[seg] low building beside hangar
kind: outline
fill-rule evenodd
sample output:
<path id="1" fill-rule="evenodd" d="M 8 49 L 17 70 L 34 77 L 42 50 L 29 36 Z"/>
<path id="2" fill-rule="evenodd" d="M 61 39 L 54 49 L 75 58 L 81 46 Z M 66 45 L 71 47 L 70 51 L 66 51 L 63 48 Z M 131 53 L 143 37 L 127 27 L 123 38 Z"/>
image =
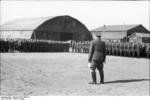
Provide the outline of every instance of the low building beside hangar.
<path id="1" fill-rule="evenodd" d="M 90 32 L 86 27 L 86 26 L 76 19 L 72 17 L 68 16 L 57 16 L 53 17 L 45 17 L 37 18 L 21 19 L 12 21 L 2 25 L 0 29 L 1 29 L 0 36 L 1 34 L 1 38 L 16 39 L 30 39 L 47 40 L 63 41 L 74 40 L 80 41 L 83 40 L 92 40 L 92 36 Z"/>
<path id="2" fill-rule="evenodd" d="M 150 34 L 140 33 L 134 33 L 130 35 L 129 38 L 129 42 L 138 43 L 150 43 Z"/>
<path id="3" fill-rule="evenodd" d="M 129 42 L 129 36 L 134 33 L 138 33 L 141 34 L 139 33 L 145 34 L 149 34 L 150 36 L 150 33 L 146 28 L 139 24 L 140 25 L 105 25 L 101 27 L 95 29 L 91 31 L 91 32 L 93 39 L 96 34 L 100 34 L 102 35 L 102 39 L 108 41 L 118 41 Z"/>

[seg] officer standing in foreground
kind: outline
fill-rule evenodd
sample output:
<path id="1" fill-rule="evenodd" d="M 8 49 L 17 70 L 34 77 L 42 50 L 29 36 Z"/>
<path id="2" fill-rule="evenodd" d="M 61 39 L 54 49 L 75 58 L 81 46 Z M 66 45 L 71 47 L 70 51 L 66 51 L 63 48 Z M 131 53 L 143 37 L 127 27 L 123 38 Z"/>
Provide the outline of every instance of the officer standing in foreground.
<path id="1" fill-rule="evenodd" d="M 104 75 L 103 68 L 103 64 L 105 61 L 106 55 L 106 51 L 105 44 L 101 39 L 101 34 L 97 34 L 95 37 L 95 40 L 92 41 L 90 45 L 89 55 L 88 62 L 89 60 L 89 65 L 88 65 L 90 68 L 91 73 L 92 77 L 92 82 L 89 82 L 89 84 L 96 84 L 96 74 L 95 70 L 98 69 L 100 76 L 100 83 L 103 84 L 104 84 Z"/>

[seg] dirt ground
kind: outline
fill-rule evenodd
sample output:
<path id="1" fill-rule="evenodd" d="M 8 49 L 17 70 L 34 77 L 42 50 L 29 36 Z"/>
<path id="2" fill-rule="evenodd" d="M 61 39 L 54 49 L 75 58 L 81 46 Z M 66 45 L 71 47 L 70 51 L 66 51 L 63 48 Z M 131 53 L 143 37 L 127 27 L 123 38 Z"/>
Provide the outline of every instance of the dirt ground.
<path id="1" fill-rule="evenodd" d="M 1 56 L 1 63 L 0 61 L 1 67 L 1 95 L 29 95 L 33 96 L 40 95 L 38 96 L 63 95 L 75 95 L 86 96 L 90 95 L 94 96 L 105 95 L 105 96 L 110 95 L 117 95 L 115 96 L 124 95 L 149 95 L 150 84 L 149 75 L 149 68 L 150 60 L 143 58 L 131 58 L 123 57 L 107 56 L 106 63 L 104 68 L 105 72 L 105 84 L 89 85 L 88 83 L 91 79 L 90 73 L 87 66 L 87 60 L 88 54 L 72 53 L 2 53 Z M 97 79 L 99 82 L 99 77 L 97 72 Z"/>

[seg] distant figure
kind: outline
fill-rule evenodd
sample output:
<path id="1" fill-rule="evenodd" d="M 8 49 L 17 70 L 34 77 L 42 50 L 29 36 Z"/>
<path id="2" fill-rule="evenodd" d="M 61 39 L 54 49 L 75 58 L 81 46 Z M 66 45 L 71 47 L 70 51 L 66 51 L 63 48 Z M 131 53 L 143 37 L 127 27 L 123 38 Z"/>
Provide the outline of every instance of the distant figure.
<path id="1" fill-rule="evenodd" d="M 92 82 L 89 82 L 89 84 L 96 84 L 96 74 L 95 70 L 97 69 L 99 71 L 100 77 L 100 83 L 103 84 L 104 84 L 104 78 L 103 65 L 104 61 L 106 64 L 105 60 L 106 56 L 106 51 L 105 44 L 101 39 L 101 34 L 97 34 L 99 35 L 96 35 L 95 40 L 92 41 L 90 45 L 89 55 L 88 62 L 89 60 L 89 65 L 88 65 L 90 68 L 91 73 L 92 77 Z"/>

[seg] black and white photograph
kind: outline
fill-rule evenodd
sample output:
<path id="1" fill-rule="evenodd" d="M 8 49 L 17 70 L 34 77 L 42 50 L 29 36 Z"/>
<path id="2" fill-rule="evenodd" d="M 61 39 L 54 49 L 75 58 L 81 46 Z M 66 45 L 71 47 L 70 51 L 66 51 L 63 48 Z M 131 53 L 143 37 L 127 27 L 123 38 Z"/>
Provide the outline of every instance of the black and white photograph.
<path id="1" fill-rule="evenodd" d="M 11 96 L 25 96 L 22 98 L 30 98 L 30 96 L 149 96 L 150 94 L 150 19 L 150 1 L 148 0 L 107 0 L 42 0 L 1 0 L 0 3 L 0 95 L 2 100 L 19 100 L 17 99 L 10 99 Z"/>

